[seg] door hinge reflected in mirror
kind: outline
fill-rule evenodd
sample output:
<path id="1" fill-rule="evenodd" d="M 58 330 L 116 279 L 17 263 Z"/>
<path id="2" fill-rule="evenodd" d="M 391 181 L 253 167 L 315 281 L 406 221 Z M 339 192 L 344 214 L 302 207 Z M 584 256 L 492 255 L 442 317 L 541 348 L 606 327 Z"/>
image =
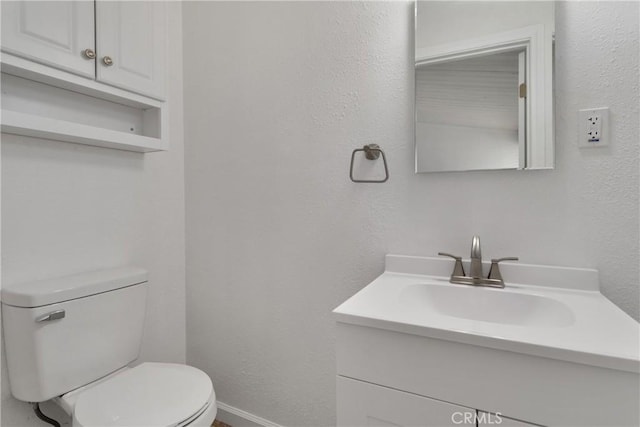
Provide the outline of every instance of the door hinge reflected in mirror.
<path id="1" fill-rule="evenodd" d="M 519 97 L 522 98 L 526 98 L 527 92 L 527 87 L 525 83 L 521 83 L 519 87 Z"/>

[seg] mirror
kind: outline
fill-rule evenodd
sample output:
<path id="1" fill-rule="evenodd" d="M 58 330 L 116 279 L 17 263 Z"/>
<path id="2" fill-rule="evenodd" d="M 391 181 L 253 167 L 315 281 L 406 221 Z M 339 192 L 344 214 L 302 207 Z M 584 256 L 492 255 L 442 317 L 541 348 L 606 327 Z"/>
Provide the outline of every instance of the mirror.
<path id="1" fill-rule="evenodd" d="M 419 1 L 416 6 L 415 57 L 415 97 L 416 173 L 435 172 L 512 169 L 551 169 L 554 165 L 553 93 L 553 42 L 555 6 L 553 1 Z"/>

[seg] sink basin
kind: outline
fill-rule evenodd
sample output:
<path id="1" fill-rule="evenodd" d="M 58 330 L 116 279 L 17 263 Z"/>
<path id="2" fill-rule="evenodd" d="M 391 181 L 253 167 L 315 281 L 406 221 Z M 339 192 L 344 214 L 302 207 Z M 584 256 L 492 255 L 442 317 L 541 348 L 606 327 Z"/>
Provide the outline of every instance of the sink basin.
<path id="1" fill-rule="evenodd" d="M 514 325 L 536 327 L 564 327 L 572 325 L 575 320 L 573 313 L 569 307 L 563 303 L 548 297 L 524 293 L 519 293 L 503 289 L 497 289 L 451 284 L 413 284 L 403 288 L 398 297 L 399 302 L 405 310 L 432 310 L 442 315 L 478 321 Z"/>
<path id="2" fill-rule="evenodd" d="M 635 373 L 640 373 L 640 325 L 600 293 L 597 270 L 568 267 L 530 265 L 521 263 L 504 265 L 502 272 L 507 283 L 504 289 L 486 288 L 448 283 L 452 267 L 451 261 L 438 258 L 392 255 L 386 255 L 385 271 L 365 287 L 334 310 L 338 322 L 357 327 L 374 328 L 437 340 L 442 340 L 507 351 Z"/>

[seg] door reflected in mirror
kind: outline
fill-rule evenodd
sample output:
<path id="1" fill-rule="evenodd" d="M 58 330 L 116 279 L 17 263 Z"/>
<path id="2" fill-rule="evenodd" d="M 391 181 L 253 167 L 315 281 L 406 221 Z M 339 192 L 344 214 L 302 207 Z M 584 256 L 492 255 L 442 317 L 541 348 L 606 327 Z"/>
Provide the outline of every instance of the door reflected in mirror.
<path id="1" fill-rule="evenodd" d="M 416 5 L 416 20 L 415 93 L 416 172 L 433 172 L 512 169 L 545 169 L 554 167 L 552 70 L 553 53 L 554 2 L 446 2 L 418 1 Z"/>

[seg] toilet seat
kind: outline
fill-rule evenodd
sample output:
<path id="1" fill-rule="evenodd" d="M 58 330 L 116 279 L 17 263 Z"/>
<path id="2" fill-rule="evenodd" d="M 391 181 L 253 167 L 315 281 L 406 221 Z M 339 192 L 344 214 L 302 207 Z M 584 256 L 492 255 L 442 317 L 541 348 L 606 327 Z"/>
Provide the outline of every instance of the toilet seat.
<path id="1" fill-rule="evenodd" d="M 210 378 L 204 372 L 186 365 L 163 363 L 144 363 L 136 367 L 124 370 L 82 392 L 78 397 L 73 410 L 73 426 L 92 427 L 96 426 L 109 427 L 129 427 L 133 426 L 176 427 L 190 424 L 202 413 L 208 410 L 211 405 L 215 405 L 215 395 Z"/>

